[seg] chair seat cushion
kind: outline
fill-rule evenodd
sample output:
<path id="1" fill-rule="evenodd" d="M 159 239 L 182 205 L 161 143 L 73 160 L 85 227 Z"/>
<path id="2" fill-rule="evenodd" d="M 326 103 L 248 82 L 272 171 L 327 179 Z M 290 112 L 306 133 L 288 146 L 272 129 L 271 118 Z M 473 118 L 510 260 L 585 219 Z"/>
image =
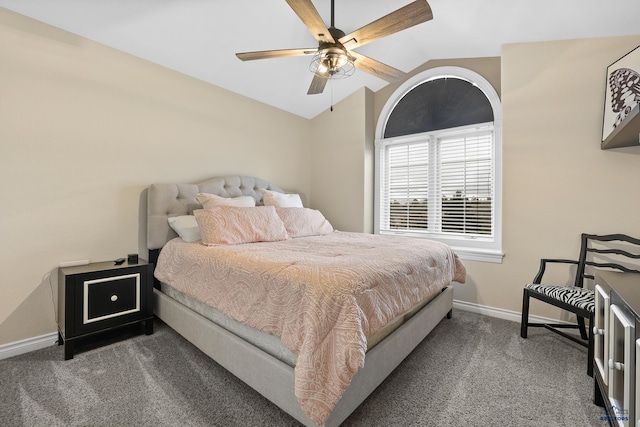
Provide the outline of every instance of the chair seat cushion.
<path id="1" fill-rule="evenodd" d="M 538 284 L 527 284 L 526 288 L 558 300 L 573 306 L 593 312 L 595 309 L 595 295 L 593 290 L 586 289 L 574 286 L 561 286 Z"/>

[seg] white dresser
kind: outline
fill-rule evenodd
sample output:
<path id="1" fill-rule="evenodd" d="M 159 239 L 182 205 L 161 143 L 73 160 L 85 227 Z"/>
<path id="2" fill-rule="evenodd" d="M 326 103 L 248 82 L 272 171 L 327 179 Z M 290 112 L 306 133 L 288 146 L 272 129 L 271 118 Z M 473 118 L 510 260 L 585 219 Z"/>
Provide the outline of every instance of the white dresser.
<path id="1" fill-rule="evenodd" d="M 606 408 L 606 415 L 602 418 L 615 426 L 640 427 L 640 375 L 635 375 L 640 368 L 640 274 L 603 271 L 596 273 L 596 303 L 593 329 L 594 333 L 594 402 Z"/>

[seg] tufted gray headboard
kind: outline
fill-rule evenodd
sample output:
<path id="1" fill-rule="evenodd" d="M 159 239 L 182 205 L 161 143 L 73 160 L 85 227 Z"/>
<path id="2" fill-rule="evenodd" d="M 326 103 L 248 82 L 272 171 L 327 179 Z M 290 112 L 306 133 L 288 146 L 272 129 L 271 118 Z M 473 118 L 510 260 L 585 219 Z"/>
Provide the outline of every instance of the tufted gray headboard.
<path id="1" fill-rule="evenodd" d="M 231 175 L 213 178 L 197 184 L 153 184 L 148 188 L 147 221 L 147 247 L 150 251 L 161 249 L 165 243 L 178 236 L 168 225 L 168 217 L 192 214 L 193 210 L 203 208 L 196 199 L 196 195 L 201 192 L 213 194 L 223 197 L 236 197 L 245 195 L 252 196 L 256 201 L 256 205 L 262 205 L 262 189 L 282 192 L 284 191 L 263 179 L 248 176 L 236 175 Z M 151 258 L 155 257 L 150 254 Z"/>

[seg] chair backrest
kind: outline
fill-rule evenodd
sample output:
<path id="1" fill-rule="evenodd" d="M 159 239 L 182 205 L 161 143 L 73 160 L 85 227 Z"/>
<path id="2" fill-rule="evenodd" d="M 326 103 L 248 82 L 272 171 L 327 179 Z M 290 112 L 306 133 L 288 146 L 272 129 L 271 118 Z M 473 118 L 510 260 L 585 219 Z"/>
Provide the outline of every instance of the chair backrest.
<path id="1" fill-rule="evenodd" d="M 626 272 L 640 273 L 640 240 L 623 234 L 595 235 L 583 233 L 581 237 L 581 250 L 579 259 L 575 286 L 582 287 L 586 279 L 594 280 L 593 269 L 605 269 Z"/>

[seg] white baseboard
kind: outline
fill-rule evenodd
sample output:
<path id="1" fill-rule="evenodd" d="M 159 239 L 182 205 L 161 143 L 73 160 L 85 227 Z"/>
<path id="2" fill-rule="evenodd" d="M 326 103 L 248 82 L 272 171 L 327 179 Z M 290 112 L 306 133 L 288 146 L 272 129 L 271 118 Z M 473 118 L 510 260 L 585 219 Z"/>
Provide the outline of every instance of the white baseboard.
<path id="1" fill-rule="evenodd" d="M 0 345 L 0 360 L 48 347 L 57 343 L 57 332 L 53 333 L 47 334 L 11 343 Z M 497 308 L 456 300 L 454 300 L 453 307 L 457 309 L 520 323 L 521 319 L 521 313 L 513 311 Z M 571 323 L 542 317 L 534 316 L 529 316 L 530 322 L 547 323 Z"/>
<path id="2" fill-rule="evenodd" d="M 517 312 L 498 308 L 481 305 L 479 304 L 456 300 L 454 299 L 453 307 L 460 310 L 467 311 L 479 314 L 502 319 L 520 323 L 521 321 L 521 312 Z M 572 322 L 531 315 L 530 314 L 529 319 L 530 322 L 539 323 L 563 323 L 572 324 Z"/>
<path id="3" fill-rule="evenodd" d="M 26 339 L 2 345 L 0 345 L 0 360 L 23 354 L 51 346 L 57 344 L 58 334 L 56 332 Z"/>

